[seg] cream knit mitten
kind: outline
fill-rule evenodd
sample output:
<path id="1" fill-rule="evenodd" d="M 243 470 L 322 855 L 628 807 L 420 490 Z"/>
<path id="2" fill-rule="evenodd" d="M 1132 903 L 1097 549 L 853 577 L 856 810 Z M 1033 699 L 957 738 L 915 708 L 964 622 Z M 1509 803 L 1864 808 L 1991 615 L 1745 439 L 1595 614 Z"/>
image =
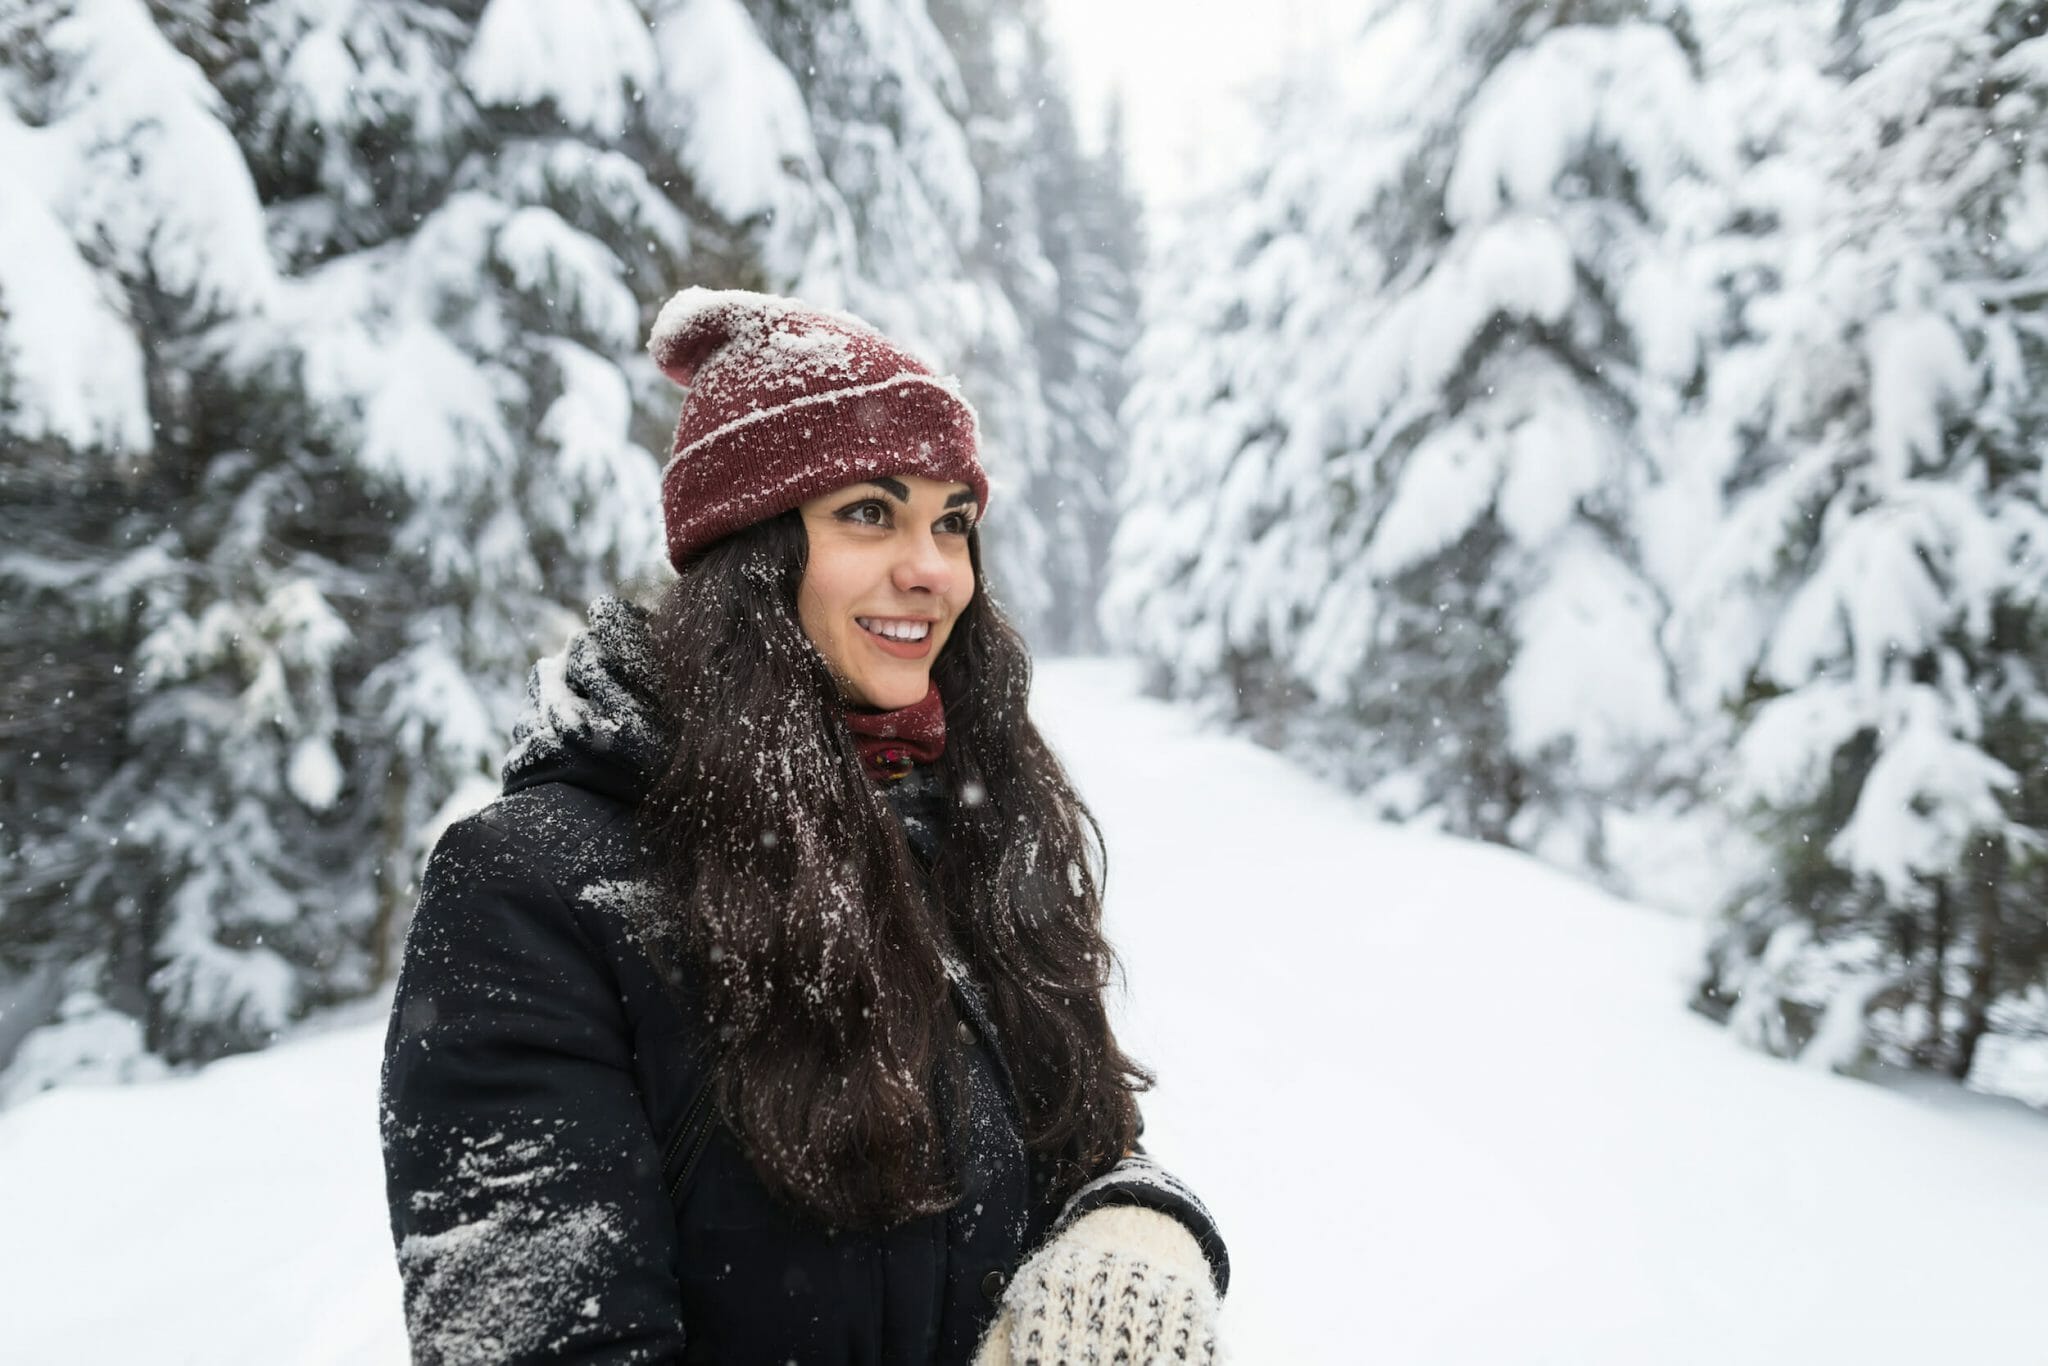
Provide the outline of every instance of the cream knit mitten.
<path id="1" fill-rule="evenodd" d="M 973 1366 L 1153 1366 L 1154 1362 L 1216 1366 L 1215 1330 L 1219 1304 L 1207 1264 L 1195 1239 L 1177 1219 L 1156 1210 L 1134 1206 L 1098 1207 L 1074 1221 L 1023 1263 L 1003 1295 L 1002 1308 L 983 1339 Z"/>

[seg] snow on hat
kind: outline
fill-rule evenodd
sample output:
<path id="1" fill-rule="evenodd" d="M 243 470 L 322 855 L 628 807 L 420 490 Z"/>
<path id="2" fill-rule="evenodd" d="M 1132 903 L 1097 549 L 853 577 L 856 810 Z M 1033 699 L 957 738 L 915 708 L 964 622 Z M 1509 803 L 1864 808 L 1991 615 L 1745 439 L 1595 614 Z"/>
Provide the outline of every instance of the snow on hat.
<path id="1" fill-rule="evenodd" d="M 663 506 L 669 557 L 679 567 L 690 552 L 826 492 L 875 476 L 906 473 L 969 484 L 985 514 L 989 488 L 978 459 L 978 418 L 951 375 L 941 376 L 857 317 L 770 294 L 689 287 L 674 295 L 660 311 L 649 339 L 648 350 L 665 373 L 687 392 L 663 479 Z"/>

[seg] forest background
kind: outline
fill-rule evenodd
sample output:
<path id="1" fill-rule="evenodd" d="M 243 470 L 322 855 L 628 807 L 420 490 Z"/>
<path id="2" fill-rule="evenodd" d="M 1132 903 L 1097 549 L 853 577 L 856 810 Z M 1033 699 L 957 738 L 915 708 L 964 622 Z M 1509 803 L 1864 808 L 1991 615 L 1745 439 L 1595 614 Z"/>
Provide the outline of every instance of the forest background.
<path id="1" fill-rule="evenodd" d="M 957 372 L 980 411 L 999 515 L 986 531 L 996 592 L 1040 654 L 1136 654 L 1154 693 L 1287 753 L 1396 822 L 1518 847 L 1636 899 L 1716 926 L 1685 1002 L 1757 1047 L 1851 1073 L 1910 1067 L 2048 1108 L 2048 141 L 2048 4 L 2000 0 L 1383 3 L 1330 10 L 1272 77 L 1232 96 L 1234 140 L 1172 201 L 1137 191 L 1121 114 L 1078 108 L 1041 6 L 980 0 L 356 0 L 14 0 L 0 15 L 0 432 L 0 1105 L 69 1081 L 149 1078 L 255 1048 L 389 983 L 425 853 L 446 822 L 488 800 L 529 665 L 563 640 L 591 596 L 662 575 L 655 480 L 678 398 L 641 351 L 654 309 L 683 283 L 771 290 L 853 310 Z"/>

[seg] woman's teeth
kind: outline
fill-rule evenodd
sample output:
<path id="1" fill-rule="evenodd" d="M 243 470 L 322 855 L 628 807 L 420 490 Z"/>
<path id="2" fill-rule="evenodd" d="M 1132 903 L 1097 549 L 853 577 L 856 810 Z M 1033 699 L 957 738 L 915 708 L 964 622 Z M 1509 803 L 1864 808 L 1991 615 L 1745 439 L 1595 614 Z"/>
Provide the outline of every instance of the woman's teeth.
<path id="1" fill-rule="evenodd" d="M 903 621 L 869 618 L 856 618 L 857 624 L 872 633 L 899 640 L 916 641 L 924 639 L 929 633 L 931 623 L 922 621 Z"/>

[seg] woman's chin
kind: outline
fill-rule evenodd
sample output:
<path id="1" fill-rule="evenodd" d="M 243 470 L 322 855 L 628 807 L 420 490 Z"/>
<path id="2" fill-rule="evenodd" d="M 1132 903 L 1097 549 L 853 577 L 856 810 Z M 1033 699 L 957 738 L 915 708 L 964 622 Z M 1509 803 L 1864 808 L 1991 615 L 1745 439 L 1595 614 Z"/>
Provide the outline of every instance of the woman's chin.
<path id="1" fill-rule="evenodd" d="M 929 690 L 929 674 L 920 674 L 913 685 L 898 679 L 872 684 L 863 689 L 866 698 L 865 705 L 877 710 L 890 711 L 908 707 L 922 700 Z"/>

